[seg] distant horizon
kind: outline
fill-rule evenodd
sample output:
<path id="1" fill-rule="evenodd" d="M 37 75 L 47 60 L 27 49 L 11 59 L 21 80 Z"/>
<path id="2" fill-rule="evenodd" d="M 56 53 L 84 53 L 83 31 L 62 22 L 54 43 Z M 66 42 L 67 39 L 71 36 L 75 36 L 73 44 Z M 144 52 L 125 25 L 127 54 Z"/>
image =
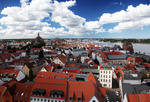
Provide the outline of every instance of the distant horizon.
<path id="1" fill-rule="evenodd" d="M 11 39 L 34 38 L 39 31 L 43 38 L 99 38 L 113 38 L 111 39 L 118 38 L 136 38 L 134 39 L 150 38 L 150 0 L 1 0 L 0 5 L 0 39 Z"/>
<path id="2" fill-rule="evenodd" d="M 122 37 L 118 38 L 120 37 L 116 38 L 112 38 L 114 37 L 110 38 L 104 37 L 106 38 L 98 37 L 61 37 L 57 36 L 59 37 L 51 37 L 47 38 L 41 37 L 44 39 L 57 39 L 55 38 L 64 39 L 150 39 L 150 38 L 120 38 Z M 16 40 L 23 39 L 34 39 L 35 37 L 31 38 L 0 38 L 0 40 L 4 40 L 7 39 L 5 40 L 10 39 L 18 39 Z"/>

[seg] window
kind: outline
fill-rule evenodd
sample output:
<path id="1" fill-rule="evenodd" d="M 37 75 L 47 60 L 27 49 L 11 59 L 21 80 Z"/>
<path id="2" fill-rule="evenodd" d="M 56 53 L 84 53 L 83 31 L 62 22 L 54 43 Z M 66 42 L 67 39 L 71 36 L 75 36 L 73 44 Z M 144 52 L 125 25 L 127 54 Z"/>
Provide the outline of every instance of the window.
<path id="1" fill-rule="evenodd" d="M 107 86 L 107 84 L 104 84 L 104 86 Z"/>
<path id="2" fill-rule="evenodd" d="M 71 102 L 73 101 L 73 97 L 71 97 L 69 98 Z"/>
<path id="3" fill-rule="evenodd" d="M 82 98 L 78 98 L 78 102 L 82 102 Z"/>
<path id="4" fill-rule="evenodd" d="M 96 102 L 94 99 L 92 102 Z"/>
<path id="5" fill-rule="evenodd" d="M 43 101 L 43 99 L 40 100 Z"/>

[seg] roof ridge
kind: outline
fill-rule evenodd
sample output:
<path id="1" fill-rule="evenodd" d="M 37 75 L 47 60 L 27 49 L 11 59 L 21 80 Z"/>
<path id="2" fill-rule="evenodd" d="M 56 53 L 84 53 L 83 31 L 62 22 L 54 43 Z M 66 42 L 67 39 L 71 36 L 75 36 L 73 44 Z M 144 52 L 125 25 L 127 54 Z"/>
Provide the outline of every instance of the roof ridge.
<path id="1" fill-rule="evenodd" d="M 142 102 L 139 95 L 138 94 L 138 98 L 140 102 Z"/>

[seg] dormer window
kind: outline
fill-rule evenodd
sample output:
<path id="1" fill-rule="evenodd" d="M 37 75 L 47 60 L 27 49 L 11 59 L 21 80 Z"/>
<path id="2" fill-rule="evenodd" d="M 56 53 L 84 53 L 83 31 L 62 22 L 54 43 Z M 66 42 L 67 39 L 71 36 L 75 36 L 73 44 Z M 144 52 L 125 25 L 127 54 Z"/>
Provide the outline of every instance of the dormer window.
<path id="1" fill-rule="evenodd" d="M 82 102 L 82 98 L 78 98 L 78 102 Z"/>
<path id="2" fill-rule="evenodd" d="M 60 90 L 51 90 L 50 93 L 50 97 L 61 98 L 64 96 L 64 92 Z"/>
<path id="3" fill-rule="evenodd" d="M 71 97 L 69 98 L 70 102 L 73 102 L 73 97 Z"/>

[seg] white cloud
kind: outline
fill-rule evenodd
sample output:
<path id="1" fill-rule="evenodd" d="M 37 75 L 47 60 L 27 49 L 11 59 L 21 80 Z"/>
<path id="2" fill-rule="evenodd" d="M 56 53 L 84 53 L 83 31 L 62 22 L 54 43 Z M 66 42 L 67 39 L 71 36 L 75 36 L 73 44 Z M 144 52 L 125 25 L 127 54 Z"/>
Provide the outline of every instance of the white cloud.
<path id="1" fill-rule="evenodd" d="M 37 32 L 41 32 L 41 35 L 45 37 L 47 37 L 59 31 L 59 33 L 62 32 L 62 33 L 66 31 L 65 30 L 61 28 L 57 29 L 56 27 L 52 32 L 44 32 L 43 29 L 44 27 L 48 27 L 49 29 L 53 28 L 46 22 L 42 22 L 40 21 L 46 17 L 50 17 L 49 13 L 51 12 L 53 8 L 53 3 L 52 5 L 51 0 L 32 0 L 30 4 L 28 1 L 29 0 L 21 0 L 21 7 L 8 7 L 3 9 L 1 13 L 2 14 L 7 16 L 1 18 L 0 21 L 1 24 L 6 26 L 7 27 L 6 29 L 2 29 L 0 33 L 4 35 L 2 38 L 17 38 L 24 37 L 26 38 L 31 37 L 35 37 L 37 33 Z M 40 5 L 41 4 L 43 5 Z"/>
<path id="2" fill-rule="evenodd" d="M 61 26 L 65 27 L 73 34 L 78 34 L 84 31 L 85 29 L 83 24 L 85 23 L 86 19 L 77 15 L 75 15 L 72 11 L 67 8 L 70 7 L 74 5 L 75 5 L 75 1 L 70 1 L 66 2 L 68 1 L 64 2 L 59 2 L 55 1 L 54 4 L 54 9 L 52 11 L 52 18 L 51 16 L 52 21 L 59 23 Z"/>
<path id="3" fill-rule="evenodd" d="M 90 21 L 85 23 L 86 28 L 90 30 L 100 28 L 100 23 L 97 21 Z"/>
<path id="4" fill-rule="evenodd" d="M 20 0 L 21 6 L 25 6 L 28 5 L 29 0 Z"/>
<path id="5" fill-rule="evenodd" d="M 104 13 L 100 18 L 99 20 L 101 24 L 117 23 L 119 24 L 112 29 L 107 30 L 110 32 L 121 32 L 123 30 L 130 29 L 134 29 L 141 28 L 141 29 L 145 26 L 150 25 L 150 5 L 148 5 L 140 4 L 139 6 L 135 7 L 131 6 L 133 5 L 128 6 L 127 10 L 125 11 L 126 10 L 122 10 L 118 12 L 112 14 L 108 13 Z"/>
<path id="6" fill-rule="evenodd" d="M 21 6 L 22 7 L 8 7 L 3 9 L 1 13 L 2 14 L 7 16 L 0 18 L 0 25 L 3 25 L 7 27 L 5 29 L 1 27 L 0 34 L 1 34 L 3 38 L 18 38 L 22 37 L 29 38 L 33 37 L 32 38 L 36 36 L 37 32 L 41 32 L 41 36 L 46 37 L 53 36 L 53 35 L 57 36 L 61 36 L 74 35 L 79 36 L 85 34 L 90 34 L 95 33 L 106 32 L 105 28 L 103 28 L 103 25 L 106 24 L 115 23 L 119 23 L 113 28 L 108 30 L 107 32 L 120 32 L 127 29 L 143 29 L 144 26 L 146 26 L 150 25 L 150 5 L 146 5 L 142 4 L 134 8 L 131 4 L 126 10 L 122 10 L 118 12 L 112 14 L 108 13 L 104 13 L 99 19 L 100 20 L 92 21 L 87 21 L 85 18 L 75 14 L 74 12 L 69 9 L 71 7 L 76 5 L 76 0 L 65 1 L 63 2 L 59 2 L 55 0 L 54 1 L 48 0 L 32 0 L 30 3 L 29 0 L 20 0 Z M 50 24 L 47 22 L 42 22 L 43 18 L 48 18 L 48 21 L 57 23 L 61 26 L 58 28 L 54 27 Z"/>
<path id="7" fill-rule="evenodd" d="M 78 35 L 87 34 L 93 31 L 99 32 L 104 31 L 100 26 L 99 21 L 94 21 L 86 22 L 86 19 L 75 14 L 68 8 L 73 6 L 76 4 L 76 0 L 72 0 L 63 2 L 59 2 L 55 0 L 54 1 L 48 0 L 32 0 L 29 4 L 29 0 L 20 0 L 21 6 L 22 7 L 8 7 L 3 9 L 1 13 L 2 14 L 7 16 L 1 18 L 0 20 L 0 24 L 3 25 L 4 25 L 8 28 L 4 29 L 2 29 L 0 33 L 4 35 L 3 38 L 15 38 L 26 37 L 24 38 L 31 37 L 35 37 L 37 33 L 37 32 L 41 32 L 41 36 L 48 37 L 53 35 L 58 36 L 63 36 L 71 34 L 72 35 Z M 49 17 L 49 21 L 52 21 L 57 23 L 61 25 L 61 27 L 59 28 L 51 27 L 51 25 L 49 23 L 40 21 L 47 17 L 48 19 Z"/>

